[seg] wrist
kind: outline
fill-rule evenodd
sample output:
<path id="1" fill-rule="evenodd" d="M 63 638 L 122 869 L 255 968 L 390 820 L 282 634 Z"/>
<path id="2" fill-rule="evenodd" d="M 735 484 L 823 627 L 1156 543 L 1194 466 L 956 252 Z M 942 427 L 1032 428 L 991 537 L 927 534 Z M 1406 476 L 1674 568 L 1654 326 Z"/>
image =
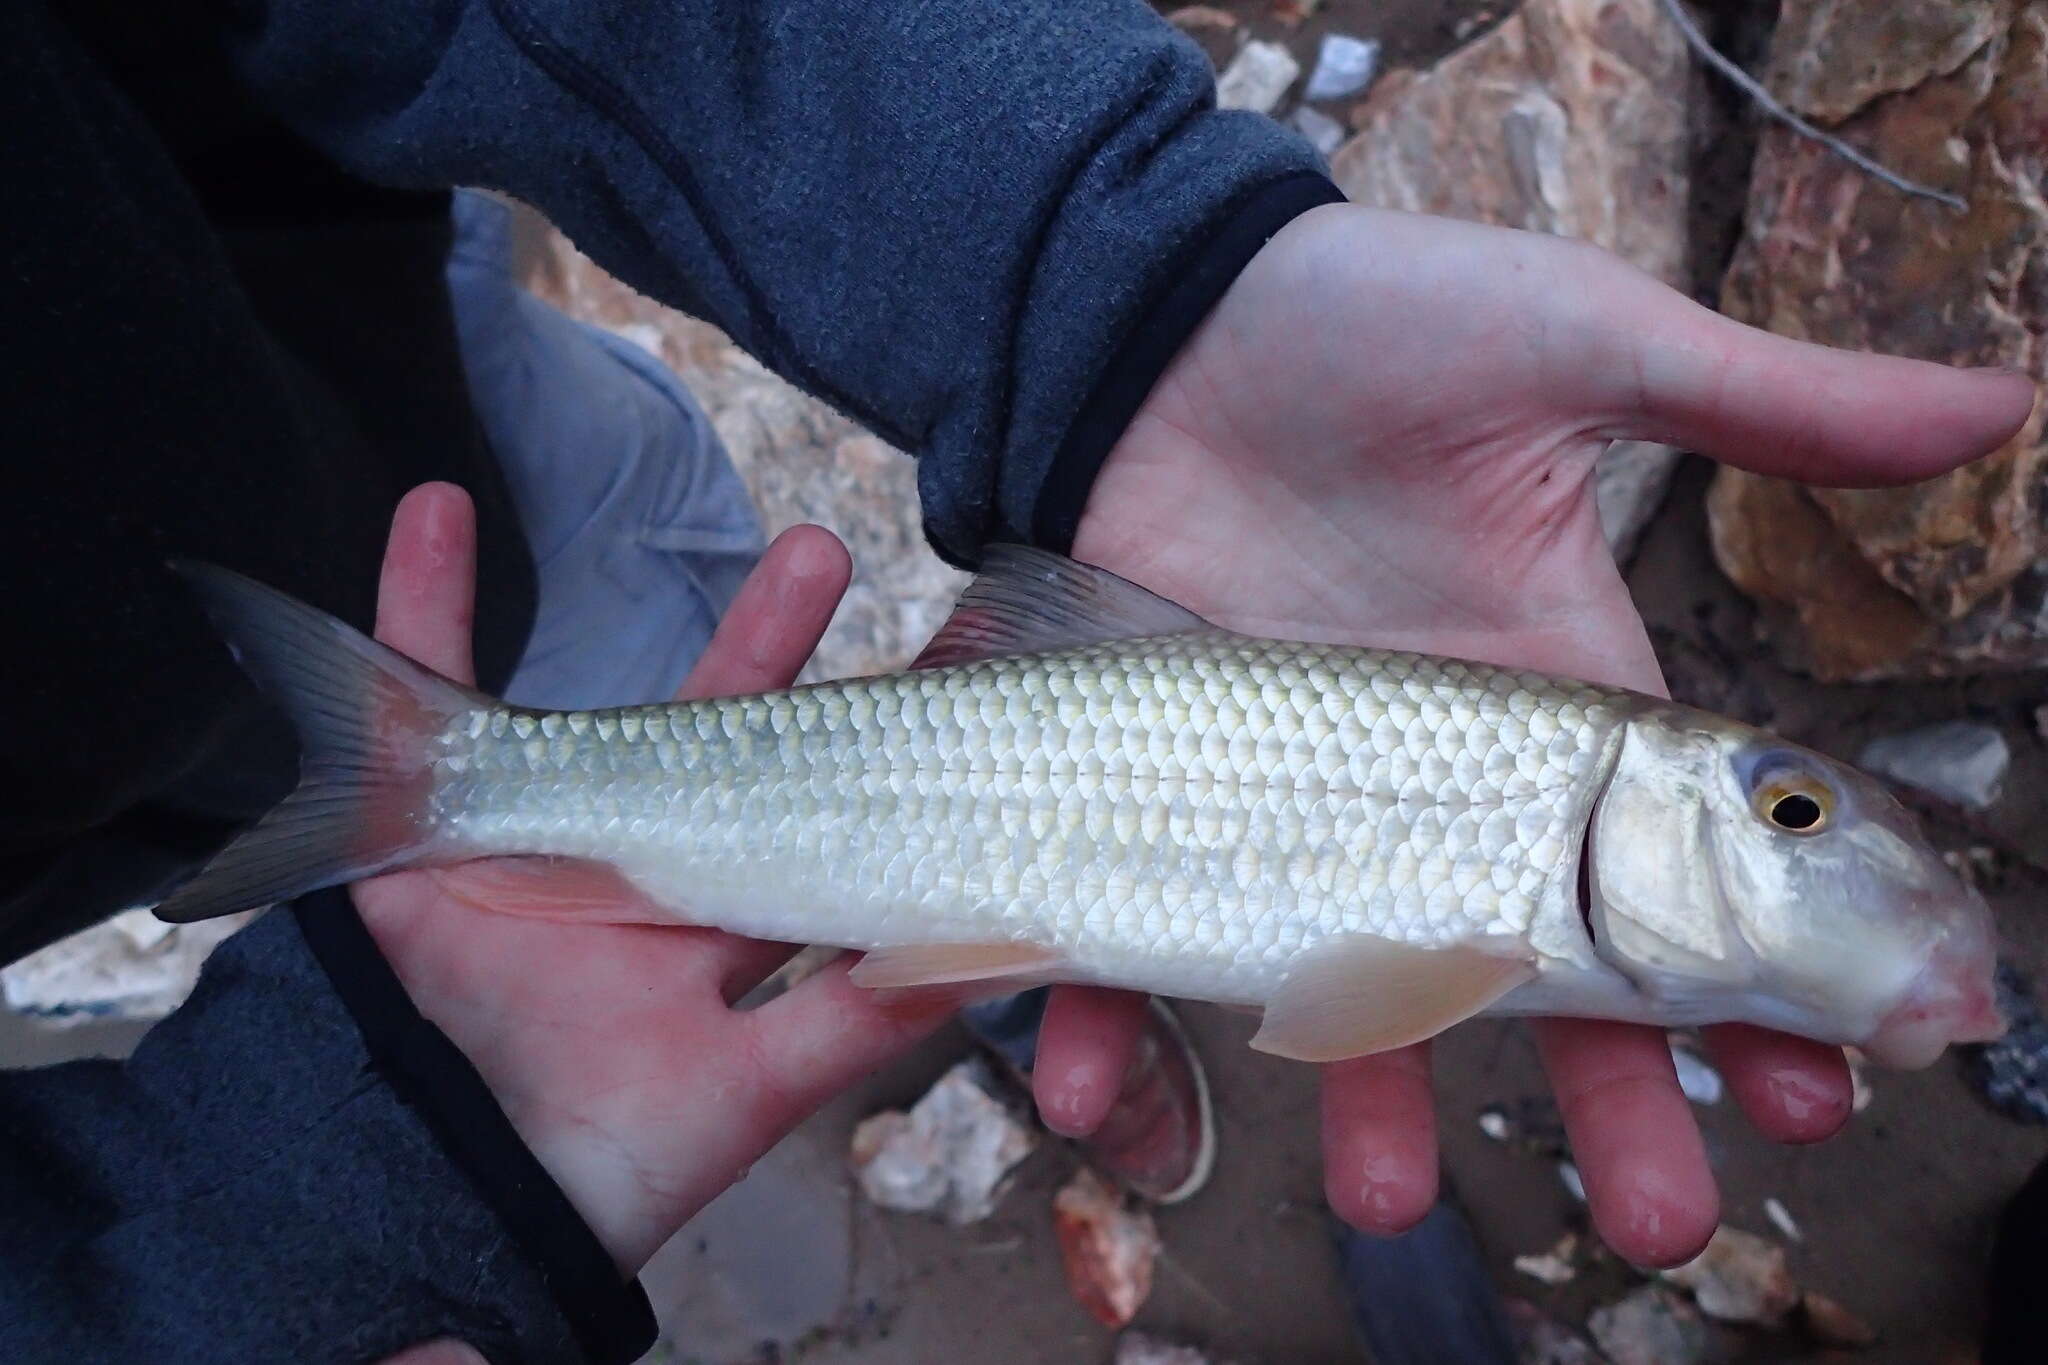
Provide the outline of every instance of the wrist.
<path id="1" fill-rule="evenodd" d="M 1061 442 L 1034 505 L 1029 532 L 1033 542 L 1065 553 L 1074 550 L 1091 492 L 1105 464 L 1170 368 L 1252 259 L 1287 225 L 1319 208 L 1344 202 L 1340 191 L 1320 173 L 1297 172 L 1255 188 L 1218 217 L 1213 229 L 1189 247 L 1163 291 L 1147 306 L 1089 392 Z"/>

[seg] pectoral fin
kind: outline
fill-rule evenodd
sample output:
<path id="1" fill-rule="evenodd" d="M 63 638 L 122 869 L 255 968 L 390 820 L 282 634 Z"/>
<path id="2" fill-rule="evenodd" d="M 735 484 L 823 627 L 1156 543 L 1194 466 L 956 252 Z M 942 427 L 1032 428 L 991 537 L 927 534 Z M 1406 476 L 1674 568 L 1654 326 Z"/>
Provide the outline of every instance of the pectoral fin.
<path id="1" fill-rule="evenodd" d="M 1025 942 L 998 942 L 928 944 L 889 947 L 870 951 L 851 969 L 850 978 L 855 985 L 874 989 L 946 984 L 1029 977 L 1045 977 L 1056 974 L 1066 961 L 1057 951 Z"/>
<path id="2" fill-rule="evenodd" d="M 1294 962 L 1250 1046 L 1299 1061 L 1334 1061 L 1388 1050 L 1426 1039 L 1476 1014 L 1536 974 L 1531 961 L 1486 947 L 1462 946 L 1427 948 L 1369 935 L 1344 935 L 1307 950 Z"/>

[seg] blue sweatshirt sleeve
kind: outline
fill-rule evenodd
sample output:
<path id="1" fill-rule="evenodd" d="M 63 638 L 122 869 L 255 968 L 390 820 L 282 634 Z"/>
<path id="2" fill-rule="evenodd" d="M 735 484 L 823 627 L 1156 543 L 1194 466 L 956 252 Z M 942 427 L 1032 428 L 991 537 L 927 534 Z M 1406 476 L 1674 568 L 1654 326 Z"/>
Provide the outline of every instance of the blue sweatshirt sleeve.
<path id="1" fill-rule="evenodd" d="M 0 1076 L 0 1361 L 367 1365 L 409 1345 L 444 1336 L 469 1342 L 497 1365 L 634 1361 L 654 1342 L 654 1319 L 643 1292 L 620 1274 L 563 1194 L 522 1144 L 471 1065 L 410 1003 L 341 891 L 267 914 L 216 951 L 188 1003 L 148 1034 L 130 1060 L 82 1062 Z"/>
<path id="2" fill-rule="evenodd" d="M 606 268 L 653 297 L 715 322 L 769 367 L 918 457 L 928 536 L 948 559 L 967 563 L 996 538 L 1066 547 L 1098 465 L 1175 351 L 1259 246 L 1299 212 L 1340 198 L 1307 144 L 1264 117 L 1214 108 L 1212 75 L 1201 52 L 1139 0 L 792 0 L 659 4 L 614 0 L 244 0 L 237 62 L 259 98 L 354 172 L 397 186 L 485 185 L 533 202 Z"/>

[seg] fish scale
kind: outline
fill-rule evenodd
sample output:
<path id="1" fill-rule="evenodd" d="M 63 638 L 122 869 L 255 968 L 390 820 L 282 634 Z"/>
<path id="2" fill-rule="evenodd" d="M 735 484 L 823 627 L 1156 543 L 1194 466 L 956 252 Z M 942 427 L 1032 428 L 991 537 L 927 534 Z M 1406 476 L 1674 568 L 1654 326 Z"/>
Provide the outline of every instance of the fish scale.
<path id="1" fill-rule="evenodd" d="M 434 765 L 435 804 L 450 836 L 471 853 L 545 853 L 611 862 L 660 905 L 748 935 L 876 949 L 903 943 L 1023 941 L 1058 951 L 1079 978 L 1250 1004 L 1267 999 L 1299 952 L 1334 934 L 1365 932 L 1423 947 L 1500 936 L 1529 940 L 1543 892 L 1568 875 L 1588 794 L 1583 780 L 1630 706 L 1626 695 L 1529 674 L 1379 650 L 1286 644 L 1204 632 L 978 662 L 745 698 L 534 718 L 504 707 L 464 718 L 443 735 Z"/>

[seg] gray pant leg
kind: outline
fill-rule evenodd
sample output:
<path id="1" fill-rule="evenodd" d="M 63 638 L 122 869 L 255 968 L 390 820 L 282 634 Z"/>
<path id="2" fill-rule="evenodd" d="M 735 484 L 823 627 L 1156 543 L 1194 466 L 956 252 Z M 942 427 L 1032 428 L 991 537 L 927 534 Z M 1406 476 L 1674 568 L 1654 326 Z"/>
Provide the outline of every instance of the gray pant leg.
<path id="1" fill-rule="evenodd" d="M 706 415 L 663 362 L 620 336 L 577 322 L 518 288 L 511 275 L 511 209 L 485 196 L 463 191 L 455 199 L 456 243 L 446 272 L 473 402 L 502 467 L 539 573 L 539 596 L 535 630 L 505 693 L 510 701 L 536 707 L 581 708 L 665 700 L 688 672 L 765 545 L 755 509 Z"/>

